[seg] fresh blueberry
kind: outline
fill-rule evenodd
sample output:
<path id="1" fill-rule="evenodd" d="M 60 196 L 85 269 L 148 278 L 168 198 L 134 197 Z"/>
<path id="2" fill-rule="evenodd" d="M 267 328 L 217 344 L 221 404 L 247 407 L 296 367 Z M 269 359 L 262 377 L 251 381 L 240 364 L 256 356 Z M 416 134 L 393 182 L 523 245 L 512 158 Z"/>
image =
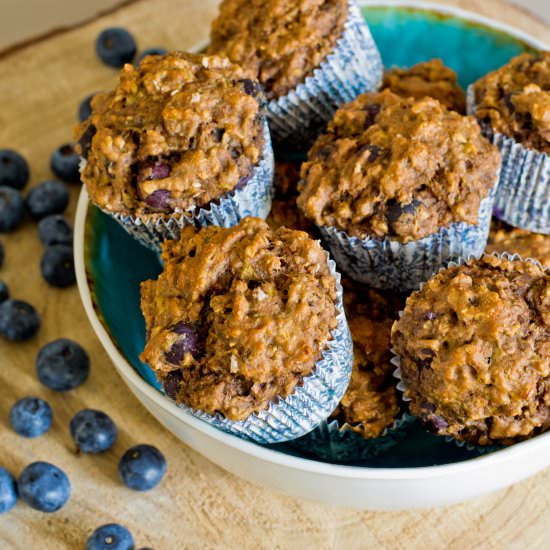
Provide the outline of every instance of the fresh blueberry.
<path id="1" fill-rule="evenodd" d="M 136 62 L 136 65 L 139 65 L 143 59 L 147 56 L 158 55 L 165 55 L 167 52 L 167 50 L 163 48 L 158 47 L 154 47 L 145 50 L 140 54 Z"/>
<path id="2" fill-rule="evenodd" d="M 30 174 L 28 165 L 25 159 L 17 152 L 9 149 L 0 149 L 0 186 L 6 186 L 21 190 L 28 182 Z"/>
<path id="3" fill-rule="evenodd" d="M 20 192 L 13 188 L 5 186 L 0 186 L 0 232 L 9 232 L 15 229 L 20 223 L 24 215 L 25 207 L 23 198 Z"/>
<path id="4" fill-rule="evenodd" d="M 84 383 L 88 377 L 90 370 L 90 362 L 88 354 L 78 343 L 68 339 L 59 339 L 51 342 L 42 347 L 37 356 L 36 363 L 36 371 L 40 382 L 49 388 L 58 391 L 66 391 L 74 389 Z"/>
<path id="5" fill-rule="evenodd" d="M 16 503 L 17 499 L 17 493 L 15 480 L 11 474 L 5 469 L 0 467 L 0 515 L 12 509 Z"/>
<path id="6" fill-rule="evenodd" d="M 87 119 L 91 116 L 92 112 L 91 102 L 95 94 L 96 93 L 88 95 L 80 104 L 78 111 L 78 116 L 80 123 Z"/>
<path id="7" fill-rule="evenodd" d="M 9 300 L 9 289 L 5 282 L 4 281 L 0 281 L 0 303 L 5 302 L 8 298 Z"/>
<path id="8" fill-rule="evenodd" d="M 99 58 L 106 64 L 116 68 L 120 68 L 126 63 L 130 63 L 133 59 L 136 53 L 137 49 L 136 43 L 133 37 L 127 30 L 117 27 L 104 29 L 99 35 L 96 41 L 96 52 Z"/>
<path id="9" fill-rule="evenodd" d="M 38 226 L 39 236 L 40 240 L 44 246 L 59 245 L 59 244 L 68 245 L 72 245 L 73 237 L 73 230 L 71 225 L 65 217 L 61 215 L 52 215 L 44 218 L 39 222 Z"/>
<path id="10" fill-rule="evenodd" d="M 69 480 L 65 473 L 53 464 L 39 461 L 29 464 L 22 472 L 17 481 L 17 486 L 20 497 L 30 506 L 37 510 L 50 513 L 58 510 L 64 506 L 70 496 L 71 488 Z"/>
<path id="11" fill-rule="evenodd" d="M 60 146 L 51 154 L 50 165 L 53 172 L 56 176 L 65 181 L 72 183 L 76 183 L 80 182 L 80 172 L 79 174 L 80 157 L 73 144 L 69 143 Z"/>
<path id="12" fill-rule="evenodd" d="M 141 444 L 130 448 L 124 454 L 120 460 L 119 465 L 119 474 L 124 484 L 131 489 L 138 491 L 145 491 L 153 489 L 162 479 L 167 469 L 166 460 L 162 453 L 156 448 L 149 445 Z"/>
<path id="13" fill-rule="evenodd" d="M 26 302 L 20 300 L 8 299 L 0 304 L 0 335 L 12 341 L 22 341 L 30 339 L 36 334 L 40 327 L 40 317 L 34 307 Z"/>
<path id="14" fill-rule="evenodd" d="M 53 286 L 62 288 L 73 285 L 76 279 L 74 267 L 73 250 L 71 245 L 52 245 L 47 247 L 42 257 L 40 266 L 43 277 L 47 283 Z"/>
<path id="15" fill-rule="evenodd" d="M 130 531 L 121 525 L 113 523 L 100 526 L 90 536 L 86 544 L 86 550 L 134 550 L 134 540 Z"/>
<path id="16" fill-rule="evenodd" d="M 69 191 L 66 184 L 57 180 L 47 180 L 38 185 L 30 190 L 26 198 L 26 202 L 27 208 L 34 219 L 39 220 L 49 215 L 63 213 L 69 202 Z"/>
<path id="17" fill-rule="evenodd" d="M 33 438 L 40 436 L 47 432 L 51 427 L 53 416 L 51 406 L 45 401 L 36 397 L 25 397 L 16 402 L 13 406 L 10 413 L 10 422 L 13 429 L 16 433 L 24 437 Z"/>
<path id="18" fill-rule="evenodd" d="M 114 445 L 117 435 L 117 430 L 116 426 L 110 417 L 101 411 L 89 409 L 85 409 L 75 414 L 70 423 L 70 429 L 71 435 L 79 449 L 85 453 L 100 453 L 108 450 Z"/>

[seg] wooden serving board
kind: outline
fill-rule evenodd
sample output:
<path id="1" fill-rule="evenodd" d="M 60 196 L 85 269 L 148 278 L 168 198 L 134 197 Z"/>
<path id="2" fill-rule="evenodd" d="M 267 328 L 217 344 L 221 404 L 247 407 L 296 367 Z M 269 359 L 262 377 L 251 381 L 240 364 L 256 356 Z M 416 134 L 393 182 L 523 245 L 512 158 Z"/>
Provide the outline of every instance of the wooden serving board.
<path id="1" fill-rule="evenodd" d="M 13 234 L 0 236 L 7 253 L 0 277 L 9 284 L 13 296 L 31 301 L 42 315 L 43 325 L 37 337 L 25 344 L 0 343 L 0 464 L 17 475 L 32 460 L 52 461 L 66 471 L 72 483 L 72 496 L 67 506 L 54 515 L 41 514 L 20 503 L 10 513 L 0 516 L 0 549 L 81 549 L 92 530 L 100 524 L 115 521 L 125 524 L 135 536 L 137 547 L 150 546 L 157 550 L 187 548 L 420 548 L 433 549 L 548 548 L 550 537 L 550 470 L 497 494 L 446 509 L 397 513 L 358 512 L 295 499 L 241 480 L 210 463 L 167 432 L 145 411 L 119 378 L 87 321 L 76 287 L 66 290 L 49 289 L 40 276 L 39 262 L 42 251 L 35 224 L 28 222 Z M 54 33 L 0 54 L 0 146 L 20 150 L 31 162 L 33 185 L 49 176 L 49 155 L 56 146 L 71 139 L 79 101 L 89 93 L 112 87 L 117 73 L 98 62 L 93 49 L 96 36 L 106 26 L 119 25 L 129 28 L 139 39 L 140 50 L 155 45 L 185 49 L 206 38 L 216 6 L 215 0 L 137 0 L 76 28 Z M 79 340 L 92 357 L 91 379 L 79 389 L 61 395 L 39 385 L 33 364 L 40 346 L 60 336 Z M 168 458 L 168 474 L 159 488 L 144 494 L 131 492 L 118 481 L 117 461 L 127 447 L 142 442 L 156 445 Z M 113 417 L 121 432 L 113 451 L 97 456 L 76 455 L 67 427 L 71 416 L 82 408 L 100 408 Z M 24 395 L 37 395 L 47 399 L 54 409 L 54 425 L 49 434 L 34 440 L 24 440 L 11 431 L 7 418 L 12 403 Z M 454 4 L 498 18 L 550 43 L 550 29 L 527 13 L 498 0 L 457 0 L 440 3 Z M 79 186 L 74 186 L 69 215 L 73 215 Z"/>

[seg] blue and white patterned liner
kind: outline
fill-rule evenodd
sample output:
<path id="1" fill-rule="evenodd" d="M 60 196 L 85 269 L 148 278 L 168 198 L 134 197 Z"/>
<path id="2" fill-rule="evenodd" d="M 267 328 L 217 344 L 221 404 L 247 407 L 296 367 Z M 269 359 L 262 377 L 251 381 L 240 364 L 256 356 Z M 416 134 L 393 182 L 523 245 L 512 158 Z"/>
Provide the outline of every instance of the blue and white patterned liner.
<path id="1" fill-rule="evenodd" d="M 112 212 L 102 208 L 105 213 L 112 217 L 135 239 L 145 246 L 160 254 L 162 242 L 169 239 L 178 239 L 182 228 L 187 225 L 192 225 L 198 227 L 205 227 L 213 225 L 223 227 L 231 227 L 247 216 L 258 217 L 264 219 L 268 216 L 271 206 L 273 193 L 274 169 L 274 157 L 268 125 L 264 122 L 264 135 L 265 141 L 260 162 L 255 168 L 251 178 L 243 188 L 225 194 L 217 201 L 213 201 L 206 207 L 192 213 L 175 215 L 167 219 L 159 218 L 154 220 Z"/>
<path id="2" fill-rule="evenodd" d="M 361 434 L 354 431 L 349 424 L 340 425 L 339 420 L 324 421 L 316 428 L 306 435 L 292 442 L 292 446 L 301 451 L 318 457 L 325 461 L 346 463 L 357 462 L 368 460 L 388 451 L 397 444 L 400 439 L 404 436 L 407 428 L 414 420 L 413 416 L 404 412 L 401 417 L 395 420 L 392 426 L 385 429 L 379 437 L 366 440 Z"/>
<path id="3" fill-rule="evenodd" d="M 550 159 L 549 155 L 525 147 L 511 138 L 499 133 L 491 132 L 485 136 L 492 141 L 498 148 L 502 157 L 502 169 L 494 206 L 494 216 L 513 226 L 537 233 L 550 234 Z M 467 96 L 467 109 L 469 114 L 475 116 L 476 109 L 474 87 L 469 86 Z"/>
<path id="4" fill-rule="evenodd" d="M 452 223 L 441 229 L 436 233 L 422 239 L 404 244 L 390 238 L 380 239 L 369 237 L 362 239 L 348 236 L 345 232 L 332 227 L 320 226 L 319 229 L 339 268 L 351 278 L 376 288 L 406 290 L 416 289 L 422 282 L 426 281 L 436 272 L 450 262 L 471 256 L 480 257 L 485 249 L 489 232 L 495 189 L 494 187 L 485 199 L 481 200 L 477 225 L 471 225 L 464 222 Z"/>
<path id="5" fill-rule="evenodd" d="M 194 409 L 182 404 L 177 405 L 190 414 L 223 431 L 260 444 L 278 443 L 292 440 L 304 435 L 314 429 L 329 416 L 339 403 L 349 384 L 353 361 L 353 349 L 351 336 L 343 308 L 343 293 L 340 274 L 336 271 L 336 265 L 327 255 L 327 260 L 331 273 L 335 276 L 337 288 L 337 326 L 333 333 L 327 349 L 322 354 L 322 359 L 316 364 L 314 372 L 303 379 L 303 384 L 295 389 L 293 393 L 284 399 L 280 398 L 275 402 L 271 403 L 267 409 L 251 415 L 244 421 L 232 421 L 219 414 L 213 415 Z"/>
<path id="6" fill-rule="evenodd" d="M 381 83 L 383 68 L 381 57 L 367 25 L 355 0 L 350 0 L 348 18 L 345 24 L 344 31 L 333 52 L 314 70 L 313 74 L 286 95 L 269 102 L 267 115 L 274 142 L 298 146 L 302 150 L 306 150 L 316 138 L 318 134 L 332 118 L 337 109 L 342 105 L 354 99 L 362 93 L 375 91 Z"/>
<path id="7" fill-rule="evenodd" d="M 503 448 L 496 445 L 490 446 L 475 445 L 465 441 L 456 439 L 451 436 L 444 436 L 445 441 L 456 445 L 461 448 L 464 447 L 469 451 L 476 451 L 480 454 L 489 454 Z M 412 399 L 406 395 L 406 386 L 402 378 L 401 363 L 401 359 L 394 348 L 391 349 L 393 356 L 390 362 L 396 367 L 393 374 L 397 381 L 397 388 L 402 394 L 402 400 L 409 403 Z M 543 268 L 540 262 L 532 258 L 522 258 L 518 253 L 512 254 L 504 252 L 505 253 L 495 253 L 489 254 L 498 258 L 502 258 L 514 261 L 527 261 L 535 264 Z M 448 268 L 462 265 L 472 258 L 465 258 L 457 261 L 450 262 L 448 266 L 440 269 L 438 273 Z M 399 311 L 399 318 L 403 316 L 403 311 Z M 550 268 L 546 268 L 545 272 L 550 274 Z M 420 291 L 425 283 L 424 281 L 419 288 Z"/>

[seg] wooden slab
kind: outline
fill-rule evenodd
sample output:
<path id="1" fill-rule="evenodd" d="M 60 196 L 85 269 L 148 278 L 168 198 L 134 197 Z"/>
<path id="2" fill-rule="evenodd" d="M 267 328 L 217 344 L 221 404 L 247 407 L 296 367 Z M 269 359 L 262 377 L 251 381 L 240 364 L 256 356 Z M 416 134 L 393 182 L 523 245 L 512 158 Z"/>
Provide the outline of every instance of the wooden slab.
<path id="1" fill-rule="evenodd" d="M 52 461 L 64 469 L 71 479 L 73 491 L 69 504 L 55 515 L 44 515 L 20 504 L 10 513 L 0 517 L 0 549 L 82 549 L 89 534 L 98 525 L 115 520 L 124 524 L 135 534 L 137 547 L 150 546 L 157 550 L 187 548 L 417 548 L 436 549 L 549 548 L 550 470 L 495 495 L 451 508 L 407 513 L 357 512 L 294 499 L 237 478 L 221 470 L 185 446 L 163 429 L 130 394 L 110 363 L 90 327 L 75 288 L 60 291 L 48 288 L 39 275 L 40 246 L 35 226 L 30 222 L 10 236 L 0 236 L 6 248 L 6 262 L 0 273 L 15 295 L 33 302 L 43 317 L 43 326 L 38 336 L 27 344 L 0 343 L 0 463 L 17 475 L 27 463 L 38 459 Z M 32 185 L 49 176 L 49 154 L 58 144 L 70 140 L 79 100 L 91 92 L 113 86 L 116 73 L 100 64 L 94 55 L 93 40 L 103 27 L 122 24 L 136 34 L 141 49 L 156 45 L 184 49 L 205 38 L 216 4 L 215 0 L 137 0 L 100 19 L 0 56 L 0 147 L 12 147 L 21 151 L 32 163 Z M 83 387 L 66 394 L 57 394 L 38 385 L 34 370 L 35 355 L 42 345 L 57 337 L 75 338 L 89 350 L 93 365 L 92 377 Z M 127 447 L 140 442 L 155 444 L 168 458 L 168 474 L 160 487 L 146 495 L 128 491 L 117 479 L 117 460 Z M 103 409 L 115 419 L 121 434 L 113 451 L 100 456 L 76 456 L 67 425 L 74 412 L 87 407 Z M 16 399 L 31 394 L 42 396 L 52 404 L 55 418 L 51 433 L 35 440 L 25 440 L 13 434 L 7 422 L 8 410 Z M 550 43 L 550 30 L 527 14 L 496 0 L 461 0 L 452 3 L 507 21 Z M 73 215 L 78 189 L 75 185 L 69 215 Z"/>

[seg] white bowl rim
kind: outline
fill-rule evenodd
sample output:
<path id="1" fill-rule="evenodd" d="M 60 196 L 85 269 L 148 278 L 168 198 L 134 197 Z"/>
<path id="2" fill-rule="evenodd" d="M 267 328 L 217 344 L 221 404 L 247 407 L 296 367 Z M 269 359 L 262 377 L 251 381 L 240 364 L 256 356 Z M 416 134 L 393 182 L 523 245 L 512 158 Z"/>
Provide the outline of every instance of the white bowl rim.
<path id="1" fill-rule="evenodd" d="M 412 480 L 445 477 L 449 475 L 465 474 L 488 467 L 497 467 L 505 463 L 510 463 L 530 454 L 550 450 L 550 432 L 536 437 L 490 454 L 454 463 L 433 466 L 398 468 L 379 468 L 330 464 L 287 454 L 252 443 L 221 431 L 188 414 L 166 398 L 157 390 L 148 384 L 130 364 L 113 343 L 110 336 L 95 311 L 87 278 L 85 262 L 85 247 L 84 242 L 89 200 L 86 188 L 82 187 L 78 202 L 75 220 L 74 246 L 75 268 L 78 288 L 85 311 L 97 336 L 120 375 L 173 417 L 223 444 L 263 461 L 285 467 L 308 472 L 351 479 L 380 480 Z M 404 7 L 434 12 L 452 16 L 504 32 L 520 40 L 537 49 L 548 49 L 547 45 L 524 32 L 511 26 L 460 8 L 421 1 L 393 0 L 359 0 L 360 6 L 395 7 Z M 200 43 L 191 50 L 198 51 L 208 43 Z"/>

